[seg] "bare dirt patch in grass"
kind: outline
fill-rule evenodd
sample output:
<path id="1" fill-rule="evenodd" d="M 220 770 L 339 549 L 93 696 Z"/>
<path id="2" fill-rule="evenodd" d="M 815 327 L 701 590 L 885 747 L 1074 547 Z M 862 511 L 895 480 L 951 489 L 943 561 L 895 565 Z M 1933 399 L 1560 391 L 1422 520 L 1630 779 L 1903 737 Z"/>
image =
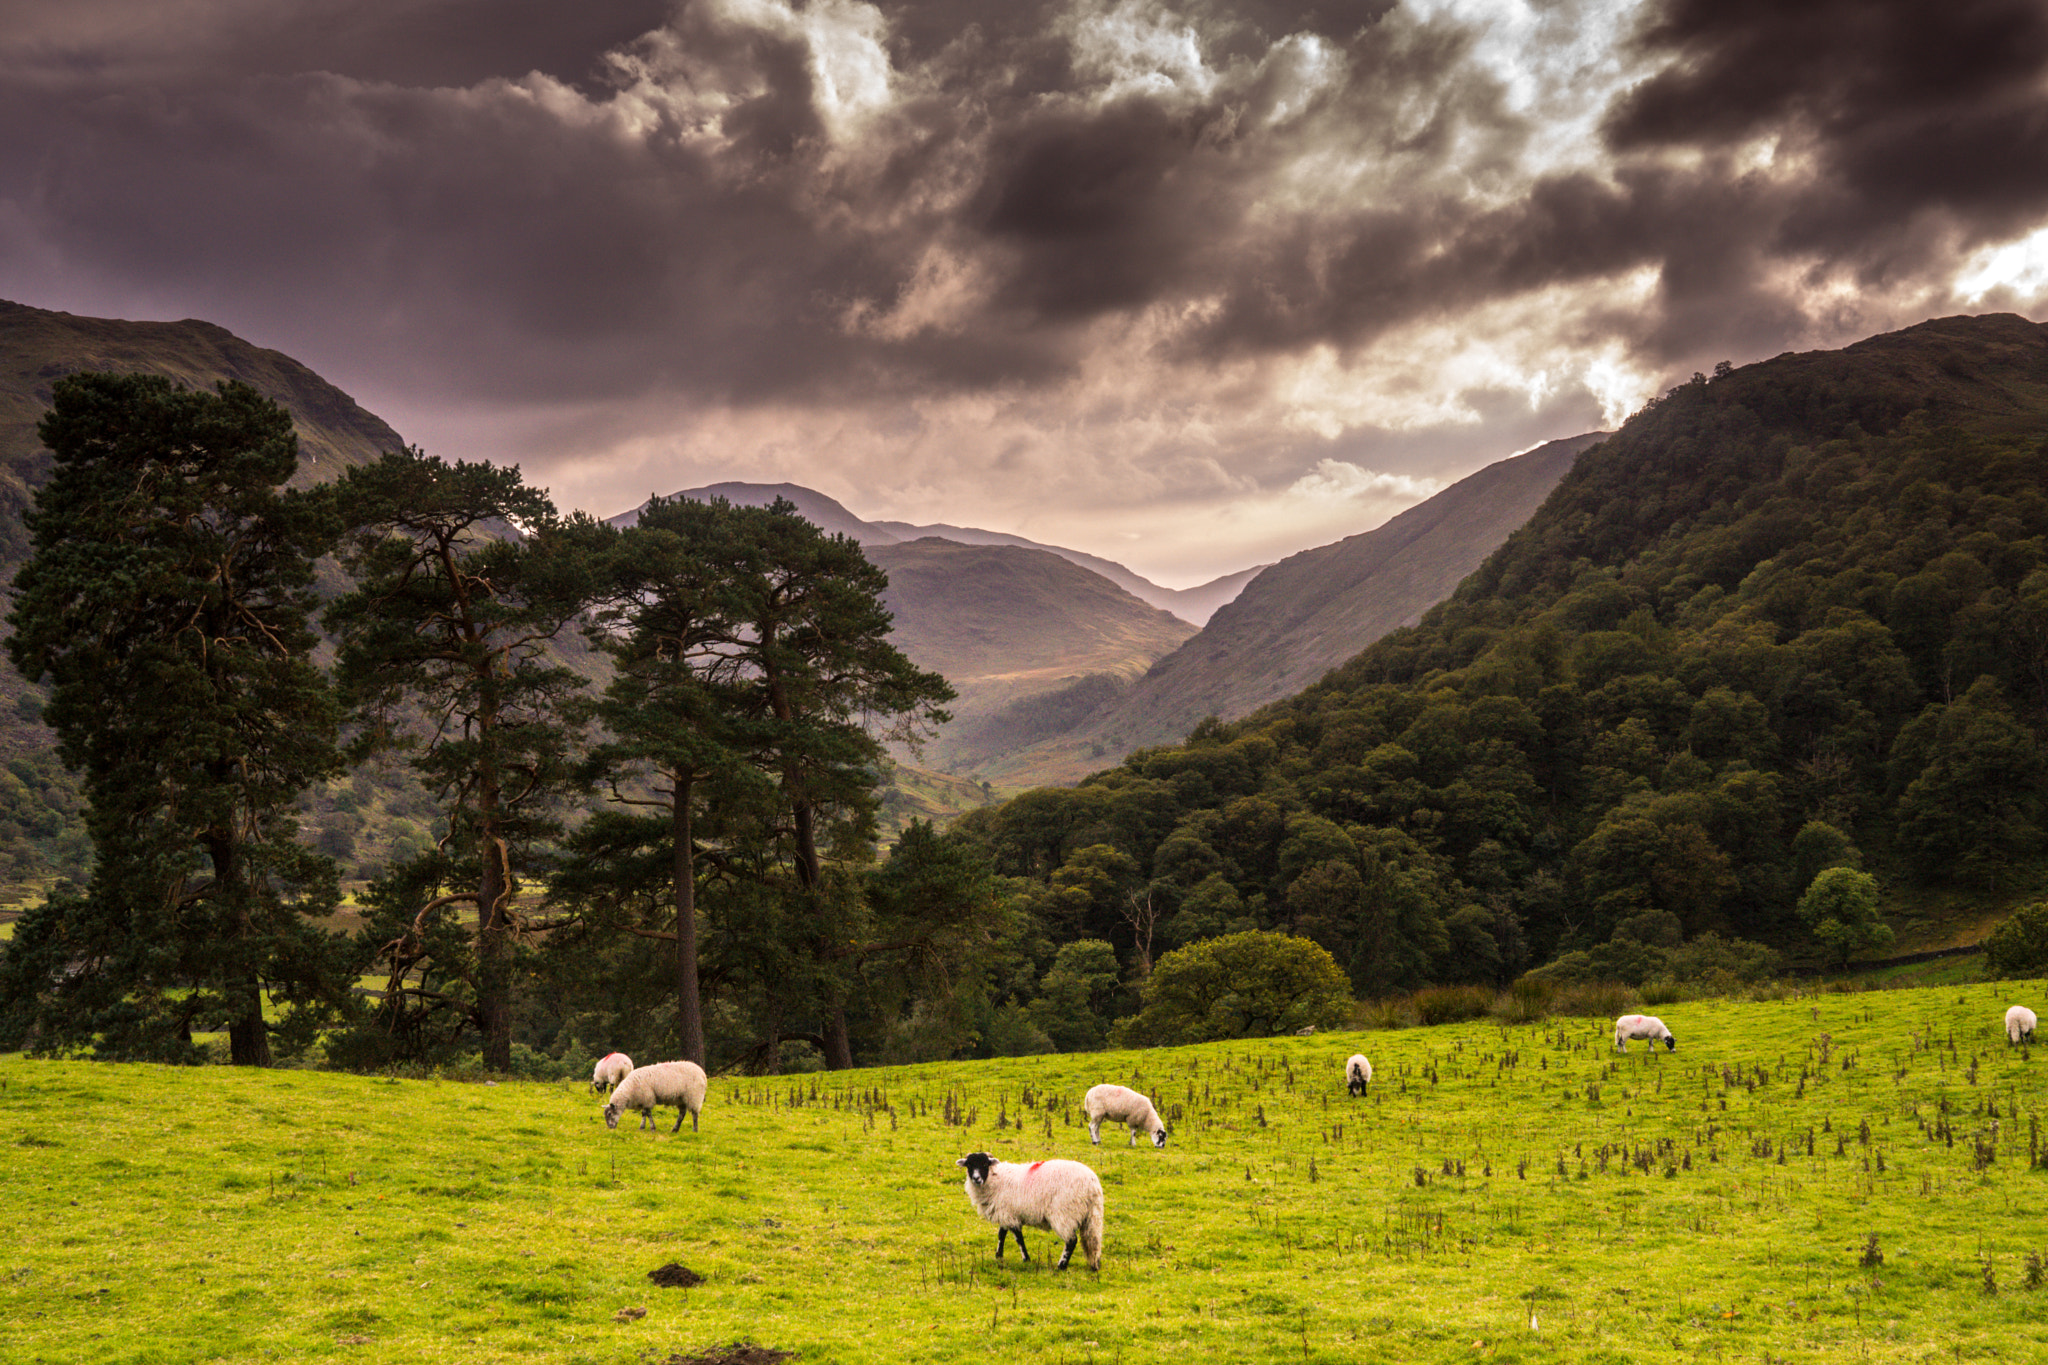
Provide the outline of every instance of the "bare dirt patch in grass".
<path id="1" fill-rule="evenodd" d="M 679 1263 L 671 1262 L 649 1273 L 648 1278 L 659 1287 L 690 1287 L 703 1283 L 703 1277 Z"/>
<path id="2" fill-rule="evenodd" d="M 735 1343 L 698 1355 L 686 1356 L 679 1354 L 672 1355 L 661 1365 L 776 1365 L 792 1357 L 792 1352 L 781 1351 L 749 1343 Z"/>

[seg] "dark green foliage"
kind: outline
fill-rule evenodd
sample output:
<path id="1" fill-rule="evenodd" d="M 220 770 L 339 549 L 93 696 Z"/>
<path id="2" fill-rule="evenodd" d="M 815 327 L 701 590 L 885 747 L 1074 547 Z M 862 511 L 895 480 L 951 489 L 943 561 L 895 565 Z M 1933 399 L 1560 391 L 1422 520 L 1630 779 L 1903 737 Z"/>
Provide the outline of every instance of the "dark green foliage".
<path id="1" fill-rule="evenodd" d="M 1824 944 L 1833 960 L 1843 965 L 1856 954 L 1888 946 L 1894 937 L 1879 915 L 1879 885 L 1871 875 L 1846 867 L 1831 867 L 1820 873 L 1798 902 L 1796 912 L 1817 940 Z"/>
<path id="2" fill-rule="evenodd" d="M 1985 943 L 1985 961 L 1987 969 L 1996 976 L 2009 978 L 2048 975 L 2048 901 L 2037 901 L 2020 908 L 1995 928 Z"/>
<path id="3" fill-rule="evenodd" d="M 297 466 L 296 444 L 288 414 L 243 384 L 223 383 L 210 395 L 149 376 L 84 374 L 62 380 L 39 431 L 56 463 L 29 519 L 35 554 L 16 577 L 9 655 L 24 677 L 45 681 L 61 758 L 81 775 L 95 866 L 83 890 L 60 888 L 21 923 L 7 953 L 5 997 L 18 1018 L 33 1019 L 37 1047 L 90 1046 L 102 1055 L 173 1059 L 189 1056 L 191 1031 L 227 1026 L 236 1063 L 267 1065 L 272 1049 L 263 1000 L 330 1014 L 346 1011 L 354 965 L 345 943 L 310 926 L 339 900 L 333 862 L 299 845 L 293 806 L 304 788 L 339 771 L 336 704 L 312 659 L 313 564 L 339 531 L 328 495 L 280 491 Z"/>
<path id="4" fill-rule="evenodd" d="M 486 1064 L 503 1071 L 510 1063 L 513 956 L 521 868 L 559 832 L 560 799 L 575 783 L 576 696 L 585 679 L 562 664 L 551 645 L 590 600 L 589 559 L 583 539 L 562 525 L 544 494 L 524 486 L 517 469 L 444 462 L 409 449 L 347 472 L 336 490 L 351 534 L 342 557 L 357 585 L 329 607 L 325 620 L 341 639 L 336 672 L 363 728 L 358 754 L 393 746 L 413 751 L 412 766 L 441 807 L 448 833 L 444 846 L 392 871 L 381 883 L 367 937 L 392 970 L 384 1005 L 386 1036 L 422 1036 L 437 1030 L 398 1022 L 412 1010 L 454 1014 L 481 1035 Z M 474 945 L 456 953 L 452 933 L 429 933 L 436 921 L 452 924 L 455 905 L 468 905 L 475 918 Z"/>
<path id="5" fill-rule="evenodd" d="M 1259 930 L 1203 940 L 1162 956 L 1144 987 L 1144 1009 L 1117 1029 L 1119 1044 L 1174 1044 L 1289 1033 L 1308 1025 L 1328 1026 L 1341 1021 L 1350 1004 L 1349 984 L 1342 969 L 1326 951 L 1309 940 Z"/>
<path id="6" fill-rule="evenodd" d="M 1251 927 L 1307 933 L 1334 953 L 1362 995 L 1455 980 L 1498 981 L 1561 954 L 1560 972 L 1656 980 L 1680 968 L 1667 928 L 1719 946 L 1696 965 L 1727 980 L 1756 971 L 1774 947 L 1817 964 L 1837 951 L 1816 943 L 1794 911 L 1814 877 L 1831 868 L 1866 869 L 1885 887 L 2007 892 L 2048 878 L 2041 740 L 2048 704 L 2048 331 L 2014 317 L 1935 321 L 1838 352 L 1780 358 L 1678 388 L 1582 455 L 1535 517 L 1417 626 L 1387 636 L 1298 696 L 1235 723 L 1205 723 L 1183 746 L 1143 751 L 1071 792 L 1038 791 L 964 821 L 1013 875 L 1050 878 L 1077 848 L 1105 841 L 1175 894 L 1158 932 L 1171 945 Z M 1139 825 L 1111 822 L 1112 800 L 1143 782 L 1164 782 L 1172 802 Z M 1136 942 L 1112 923 L 1108 938 L 1129 957 Z M 1348 835 L 1356 852 L 1334 850 L 1330 829 Z"/>

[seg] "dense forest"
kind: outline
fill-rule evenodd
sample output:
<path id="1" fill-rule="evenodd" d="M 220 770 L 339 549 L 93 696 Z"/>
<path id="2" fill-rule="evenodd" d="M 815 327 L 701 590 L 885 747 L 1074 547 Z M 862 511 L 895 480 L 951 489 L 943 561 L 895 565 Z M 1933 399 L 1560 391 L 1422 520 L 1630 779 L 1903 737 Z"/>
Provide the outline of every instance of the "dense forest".
<path id="1" fill-rule="evenodd" d="M 1037 789 L 938 829 L 915 823 L 883 855 L 873 827 L 877 718 L 930 715 L 943 687 L 880 651 L 879 579 L 852 546 L 785 514 L 674 503 L 623 535 L 561 520 L 508 485 L 485 510 L 546 532 L 462 551 L 509 557 L 494 571 L 532 688 L 506 716 L 522 747 L 495 834 L 481 824 L 474 739 L 488 667 L 454 710 L 384 628 L 448 610 L 422 601 L 391 617 L 400 586 L 436 559 L 398 513 L 425 501 L 422 484 L 370 496 L 374 471 L 343 477 L 357 589 L 326 612 L 343 645 L 333 678 L 359 736 L 353 762 L 412 717 L 420 786 L 421 846 L 376 881 L 344 967 L 381 978 L 368 999 L 297 994 L 304 1022 L 272 1025 L 284 1052 L 362 1066 L 444 1061 L 484 1047 L 491 1064 L 544 1067 L 618 1049 L 763 1069 L 1098 1047 L 1130 1031 L 1155 964 L 1174 950 L 1272 932 L 1320 944 L 1360 1000 L 1451 982 L 1500 987 L 1528 973 L 1560 980 L 1723 982 L 1875 950 L 1889 937 L 1881 912 L 1921 893 L 1966 897 L 1994 912 L 2039 895 L 2048 871 L 2048 763 L 2048 330 L 2014 317 L 1939 320 L 1837 352 L 1787 356 L 1680 384 L 1581 457 L 1534 517 L 1420 624 L 1385 637 L 1302 693 L 1064 788 Z M 50 949 L 53 910 L 18 934 L 2 979 L 14 1031 L 44 1046 L 111 1046 L 109 1032 L 56 1027 L 79 955 Z M 574 624 L 611 668 L 603 687 L 584 686 L 533 644 Z M 773 584 L 830 587 L 811 618 L 777 617 Z M 222 1016 L 219 1001 L 183 1012 L 184 1035 Z M 448 470 L 420 462 L 398 472 L 430 483 Z M 340 765 L 320 779 L 329 794 L 354 781 Z M 495 946 L 479 904 L 503 910 Z"/>
<path id="2" fill-rule="evenodd" d="M 1185 744 L 1141 753 L 1069 791 L 1039 790 L 961 821 L 1048 922 L 1114 943 L 1127 963 L 1231 929 L 1274 928 L 1310 935 L 1344 964 L 1362 997 L 1439 982 L 1503 982 L 1525 970 L 1626 980 L 1754 972 L 1774 951 L 1826 961 L 1834 920 L 1798 914 L 1822 872 L 1847 867 L 1872 891 L 1946 885 L 1997 902 L 2041 886 L 2048 649 L 2048 331 L 2012 316 L 1938 321 L 1832 353 L 1790 356 L 1679 385 L 1585 455 L 1530 522 L 1416 627 L 1387 636 L 1314 686 L 1237 724 L 1204 724 Z"/>

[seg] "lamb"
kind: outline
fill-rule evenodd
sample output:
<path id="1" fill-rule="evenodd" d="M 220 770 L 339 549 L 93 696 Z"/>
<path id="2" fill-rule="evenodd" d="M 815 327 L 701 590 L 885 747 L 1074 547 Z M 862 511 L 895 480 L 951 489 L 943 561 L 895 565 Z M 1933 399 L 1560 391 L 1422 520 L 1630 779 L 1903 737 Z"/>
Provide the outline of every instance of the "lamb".
<path id="1" fill-rule="evenodd" d="M 2031 1042 L 2036 1028 L 2037 1018 L 2035 1011 L 2025 1006 L 2015 1005 L 2008 1009 L 2005 1016 L 2005 1025 L 2008 1038 L 2011 1043 Z"/>
<path id="2" fill-rule="evenodd" d="M 684 1113 L 688 1113 L 695 1133 L 708 1084 L 707 1076 L 702 1068 L 689 1061 L 669 1061 L 633 1069 L 618 1085 L 603 1111 L 608 1129 L 616 1129 L 621 1114 L 629 1109 L 642 1111 L 642 1129 L 653 1129 L 653 1111 L 657 1106 L 673 1104 L 678 1107 L 678 1116 L 673 1132 L 679 1131 Z"/>
<path id="3" fill-rule="evenodd" d="M 1105 1200 L 1099 1178 L 1088 1166 L 1071 1160 L 1055 1159 L 1026 1163 L 1004 1162 L 983 1152 L 973 1152 L 955 1162 L 967 1172 L 963 1187 L 979 1215 L 999 1227 L 996 1259 L 1002 1259 L 1005 1237 L 1013 1234 L 1025 1263 L 1031 1261 L 1021 1231 L 1027 1226 L 1048 1230 L 1066 1244 L 1057 1269 L 1067 1268 L 1077 1240 L 1083 1245 L 1090 1271 L 1099 1273 Z"/>
<path id="4" fill-rule="evenodd" d="M 593 1091 L 606 1090 L 617 1087 L 635 1067 L 630 1058 L 622 1053 L 612 1051 L 597 1062 L 593 1071 L 592 1082 Z"/>
<path id="5" fill-rule="evenodd" d="M 1148 1133 L 1155 1148 L 1163 1148 L 1167 1141 L 1167 1129 L 1149 1098 L 1141 1093 L 1119 1085 L 1101 1084 L 1091 1088 L 1084 1097 L 1084 1108 L 1093 1144 L 1100 1146 L 1100 1129 L 1105 1119 L 1127 1124 L 1131 1133 L 1129 1145 L 1134 1145 L 1140 1131 Z"/>
<path id="6" fill-rule="evenodd" d="M 1345 1071 L 1349 1093 L 1353 1097 L 1361 1097 L 1365 1095 L 1373 1074 L 1369 1060 L 1363 1054 L 1354 1054 L 1347 1061 Z"/>
<path id="7" fill-rule="evenodd" d="M 1614 1036 L 1616 1050 L 1627 1051 L 1627 1041 L 1638 1039 L 1650 1040 L 1652 1052 L 1657 1041 L 1662 1040 L 1669 1050 L 1675 1051 L 1675 1038 L 1667 1027 L 1658 1018 L 1637 1014 L 1619 1016 L 1615 1022 Z"/>

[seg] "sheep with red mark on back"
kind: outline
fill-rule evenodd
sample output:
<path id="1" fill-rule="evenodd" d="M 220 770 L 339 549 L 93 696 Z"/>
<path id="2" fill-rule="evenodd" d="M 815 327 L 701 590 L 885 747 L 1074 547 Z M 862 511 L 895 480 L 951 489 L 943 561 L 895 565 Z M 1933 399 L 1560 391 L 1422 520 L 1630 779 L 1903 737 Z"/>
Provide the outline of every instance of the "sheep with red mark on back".
<path id="1" fill-rule="evenodd" d="M 955 1161 L 966 1171 L 964 1189 L 979 1215 L 999 1228 L 996 1259 L 1002 1259 L 1005 1237 L 1014 1235 L 1025 1262 L 1031 1260 L 1021 1232 L 1027 1226 L 1050 1231 L 1066 1243 L 1057 1268 L 1066 1269 L 1077 1242 L 1084 1248 L 1089 1270 L 1099 1272 L 1104 1211 L 1103 1191 L 1096 1173 L 1082 1163 L 1061 1159 L 1028 1162 L 1004 1162 L 984 1152 L 973 1152 Z"/>
<path id="2" fill-rule="evenodd" d="M 592 1082 L 593 1091 L 610 1090 L 620 1083 L 635 1069 L 632 1060 L 625 1053 L 613 1052 L 607 1054 L 596 1063 L 593 1071 Z"/>
<path id="3" fill-rule="evenodd" d="M 1671 1031 L 1656 1017 L 1634 1014 L 1620 1016 L 1615 1022 L 1614 1035 L 1616 1050 L 1626 1051 L 1628 1040 L 1649 1040 L 1653 1053 L 1656 1042 L 1663 1041 L 1668 1050 L 1675 1051 L 1675 1038 Z"/>

